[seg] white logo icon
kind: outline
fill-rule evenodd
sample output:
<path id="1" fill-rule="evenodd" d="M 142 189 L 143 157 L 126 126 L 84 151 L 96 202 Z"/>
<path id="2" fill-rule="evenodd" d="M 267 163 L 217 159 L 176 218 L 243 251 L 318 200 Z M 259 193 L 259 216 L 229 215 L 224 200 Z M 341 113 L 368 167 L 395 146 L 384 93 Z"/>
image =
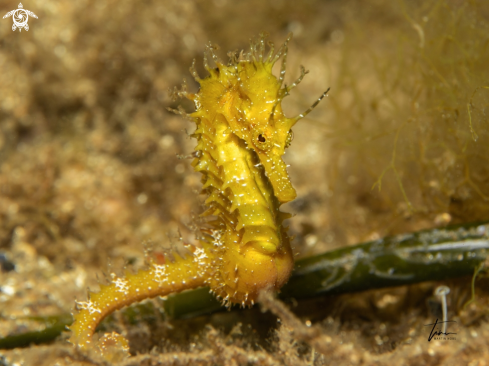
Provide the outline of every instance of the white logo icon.
<path id="1" fill-rule="evenodd" d="M 23 27 L 27 32 L 29 29 L 29 27 L 27 23 L 28 21 L 29 15 L 33 16 L 34 18 L 38 18 L 33 12 L 23 9 L 23 5 L 19 2 L 18 8 L 9 12 L 5 15 L 3 17 L 4 19 L 12 15 L 13 22 L 12 29 L 14 32 L 18 27 L 19 33 Z"/>

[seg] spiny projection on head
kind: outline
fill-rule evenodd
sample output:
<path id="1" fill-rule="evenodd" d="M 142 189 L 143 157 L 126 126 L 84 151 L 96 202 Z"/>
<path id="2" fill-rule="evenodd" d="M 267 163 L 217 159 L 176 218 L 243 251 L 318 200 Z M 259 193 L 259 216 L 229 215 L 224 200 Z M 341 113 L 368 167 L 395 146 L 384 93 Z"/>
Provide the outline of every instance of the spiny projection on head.
<path id="1" fill-rule="evenodd" d="M 72 333 L 70 341 L 82 348 L 89 348 L 96 327 L 104 317 L 118 309 L 143 299 L 166 295 L 203 286 L 209 286 L 212 292 L 223 301 L 223 305 L 239 304 L 244 307 L 253 305 L 262 289 L 278 290 L 287 282 L 293 266 L 293 256 L 287 231 L 283 221 L 291 215 L 280 211 L 280 205 L 296 198 L 296 193 L 290 181 L 282 155 L 291 142 L 293 125 L 311 111 L 325 95 L 327 91 L 307 110 L 294 118 L 288 118 L 283 114 L 281 102 L 291 89 L 300 83 L 306 73 L 302 66 L 299 78 L 289 86 L 283 86 L 290 35 L 276 54 L 273 43 L 269 42 L 269 52 L 265 53 L 265 37 L 263 33 L 256 43 L 252 41 L 249 51 L 231 55 L 228 65 L 224 65 L 215 54 L 213 45 L 207 46 L 203 64 L 210 75 L 201 79 L 195 69 L 195 60 L 189 71 L 200 85 L 200 91 L 196 94 L 188 92 L 185 80 L 181 89 L 172 91 L 173 97 L 186 97 L 195 103 L 196 111 L 188 115 L 181 107 L 173 111 L 191 119 L 197 125 L 193 136 L 197 141 L 192 164 L 196 172 L 202 173 L 203 193 L 208 197 L 205 201 L 207 209 L 202 215 L 211 217 L 201 231 L 200 246 L 187 245 L 191 253 L 185 257 L 173 253 L 173 261 L 167 260 L 164 265 L 152 260 L 147 268 L 135 274 L 127 273 L 125 277 L 113 276 L 109 285 L 101 285 L 100 292 L 89 294 L 88 301 L 76 303 L 78 312 L 70 329 Z M 282 62 L 279 78 L 272 74 L 272 67 L 281 57 Z M 122 345 L 127 345 L 123 339 L 113 336 Z M 215 64 L 215 69 L 209 65 L 209 57 Z"/>

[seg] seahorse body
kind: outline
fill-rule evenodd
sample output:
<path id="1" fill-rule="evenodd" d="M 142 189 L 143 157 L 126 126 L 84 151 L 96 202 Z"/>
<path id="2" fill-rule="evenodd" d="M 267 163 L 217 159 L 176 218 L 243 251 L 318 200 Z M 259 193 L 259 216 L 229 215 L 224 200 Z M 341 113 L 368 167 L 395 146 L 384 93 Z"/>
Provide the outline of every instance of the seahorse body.
<path id="1" fill-rule="evenodd" d="M 192 67 L 191 71 L 200 85 L 200 91 L 196 94 L 187 93 L 185 82 L 182 90 L 173 92 L 177 96 L 184 96 L 194 101 L 197 110 L 189 116 L 196 122 L 196 130 L 193 135 L 198 141 L 193 164 L 195 170 L 202 173 L 203 193 L 207 194 L 206 202 L 208 209 L 203 215 L 214 217 L 202 231 L 201 247 L 188 246 L 193 253 L 185 258 L 173 253 L 174 260 L 163 264 L 151 263 L 149 268 L 119 279 L 114 274 L 111 284 L 101 286 L 100 292 L 90 294 L 88 302 L 77 302 L 78 312 L 71 328 L 71 342 L 83 348 L 89 347 L 96 327 L 105 316 L 118 309 L 141 300 L 207 285 L 228 306 L 234 302 L 244 306 L 254 304 L 260 290 L 267 288 L 277 291 L 288 279 L 293 266 L 293 257 L 287 232 L 282 221 L 291 216 L 278 210 L 281 204 L 292 200 L 297 196 L 288 176 L 282 157 L 291 140 L 291 127 L 311 110 L 325 96 L 325 92 L 309 110 L 294 118 L 285 118 L 280 103 L 291 89 L 300 82 L 305 74 L 304 68 L 299 79 L 289 87 L 282 87 L 285 70 L 288 38 L 277 54 L 273 53 L 273 43 L 268 56 L 264 55 L 265 45 L 263 35 L 257 43 L 251 43 L 251 50 L 245 55 L 234 56 L 227 67 L 216 57 L 210 45 L 204 58 L 204 64 L 210 75 L 202 80 Z M 282 56 L 282 69 L 279 79 L 272 74 L 272 66 Z M 213 57 L 217 68 L 208 67 L 207 54 Z"/>

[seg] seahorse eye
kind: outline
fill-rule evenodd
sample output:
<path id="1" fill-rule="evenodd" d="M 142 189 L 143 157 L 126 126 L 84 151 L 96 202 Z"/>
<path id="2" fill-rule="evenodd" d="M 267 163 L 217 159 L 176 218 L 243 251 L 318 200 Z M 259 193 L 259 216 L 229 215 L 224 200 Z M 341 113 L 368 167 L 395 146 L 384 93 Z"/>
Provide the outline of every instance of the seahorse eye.
<path id="1" fill-rule="evenodd" d="M 273 145 L 271 136 L 265 131 L 259 129 L 254 131 L 253 130 L 253 135 L 252 140 L 255 147 L 261 150 L 267 150 Z"/>

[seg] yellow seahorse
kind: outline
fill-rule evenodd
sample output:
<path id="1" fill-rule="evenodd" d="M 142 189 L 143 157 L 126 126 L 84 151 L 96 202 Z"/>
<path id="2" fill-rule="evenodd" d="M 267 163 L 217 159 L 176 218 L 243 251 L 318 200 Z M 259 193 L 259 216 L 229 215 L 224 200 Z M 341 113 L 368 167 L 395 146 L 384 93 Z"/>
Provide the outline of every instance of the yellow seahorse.
<path id="1" fill-rule="evenodd" d="M 237 303 L 243 306 L 253 306 L 261 289 L 277 290 L 286 283 L 293 267 L 293 256 L 287 231 L 282 221 L 291 215 L 279 211 L 280 205 L 296 198 L 296 193 L 290 182 L 282 156 L 292 140 L 291 126 L 311 111 L 325 95 L 327 91 L 305 112 L 293 118 L 284 117 L 280 102 L 303 78 L 307 72 L 301 67 L 301 76 L 290 86 L 283 86 L 290 35 L 275 55 L 271 41 L 269 53 L 265 55 L 265 38 L 263 33 L 257 42 L 252 41 L 250 51 L 233 54 L 227 67 L 218 59 L 212 46 L 208 46 L 204 55 L 204 66 L 210 75 L 203 79 L 198 76 L 193 64 L 190 71 L 201 87 L 197 94 L 188 93 L 185 81 L 181 90 L 173 90 L 174 97 L 186 97 L 195 103 L 196 111 L 189 115 L 197 125 L 193 135 L 198 141 L 194 154 L 195 158 L 192 164 L 195 170 L 202 173 L 203 192 L 207 195 L 206 204 L 209 208 L 203 215 L 214 217 L 201 230 L 204 235 L 199 246 L 187 246 L 193 254 L 183 257 L 173 253 L 173 260 L 162 264 L 152 261 L 148 268 L 135 274 L 127 273 L 124 278 L 113 275 L 110 285 L 101 285 L 100 293 L 90 293 L 88 301 L 76 303 L 77 312 L 72 325 L 70 342 L 85 349 L 90 347 L 94 331 L 103 318 L 118 309 L 143 299 L 166 295 L 207 285 L 227 306 Z M 272 75 L 272 67 L 281 57 L 283 61 L 279 78 Z M 208 56 L 213 58 L 217 68 L 209 67 Z M 177 113 L 186 114 L 181 108 Z M 120 344 L 128 344 L 118 338 Z"/>

